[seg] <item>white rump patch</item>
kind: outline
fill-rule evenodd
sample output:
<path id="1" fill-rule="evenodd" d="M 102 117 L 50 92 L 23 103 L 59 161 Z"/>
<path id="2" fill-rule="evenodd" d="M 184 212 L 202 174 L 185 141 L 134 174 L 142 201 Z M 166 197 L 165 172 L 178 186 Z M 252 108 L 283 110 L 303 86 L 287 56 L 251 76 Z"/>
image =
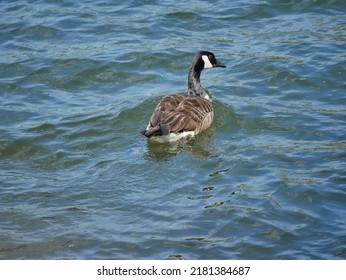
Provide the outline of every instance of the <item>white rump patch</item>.
<path id="1" fill-rule="evenodd" d="M 184 131 L 186 132 L 175 133 L 171 133 L 167 135 L 159 136 L 153 136 L 150 138 L 149 139 L 153 141 L 161 143 L 170 142 L 174 142 L 179 140 L 183 138 L 192 137 L 196 134 L 195 133 L 194 131 Z"/>
<path id="2" fill-rule="evenodd" d="M 209 68 L 213 68 L 213 66 L 210 61 L 207 55 L 202 55 L 202 58 L 204 62 L 204 69 Z"/>

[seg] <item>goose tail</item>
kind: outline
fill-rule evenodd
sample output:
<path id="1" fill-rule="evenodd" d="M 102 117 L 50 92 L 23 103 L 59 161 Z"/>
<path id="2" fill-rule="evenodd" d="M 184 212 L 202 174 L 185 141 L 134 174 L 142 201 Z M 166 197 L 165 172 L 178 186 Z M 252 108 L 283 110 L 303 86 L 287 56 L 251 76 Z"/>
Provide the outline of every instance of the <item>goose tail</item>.
<path id="1" fill-rule="evenodd" d="M 165 124 L 159 124 L 156 126 L 147 128 L 145 131 L 142 131 L 142 134 L 147 137 L 149 138 L 153 136 L 158 136 L 167 135 L 170 133 L 170 129 L 169 125 Z"/>

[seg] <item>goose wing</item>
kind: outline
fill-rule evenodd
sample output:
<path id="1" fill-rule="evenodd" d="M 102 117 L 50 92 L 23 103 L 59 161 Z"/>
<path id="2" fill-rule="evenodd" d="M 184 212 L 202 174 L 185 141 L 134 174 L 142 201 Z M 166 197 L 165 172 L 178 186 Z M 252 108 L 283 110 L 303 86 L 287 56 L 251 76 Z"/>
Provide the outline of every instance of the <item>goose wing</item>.
<path id="1" fill-rule="evenodd" d="M 150 119 L 150 126 L 154 127 L 160 124 L 162 119 L 166 117 L 168 113 L 173 111 L 177 109 L 179 105 L 185 98 L 185 97 L 179 94 L 170 94 L 172 95 L 165 96 L 159 103 L 155 109 Z"/>
<path id="2" fill-rule="evenodd" d="M 211 125 L 214 116 L 213 109 L 211 102 L 201 97 L 193 97 L 189 98 L 185 98 L 183 101 L 179 103 L 178 107 L 174 110 L 167 112 L 161 116 L 160 124 L 164 126 L 168 126 L 170 132 L 194 131 L 196 135 L 197 134 L 209 127 Z"/>

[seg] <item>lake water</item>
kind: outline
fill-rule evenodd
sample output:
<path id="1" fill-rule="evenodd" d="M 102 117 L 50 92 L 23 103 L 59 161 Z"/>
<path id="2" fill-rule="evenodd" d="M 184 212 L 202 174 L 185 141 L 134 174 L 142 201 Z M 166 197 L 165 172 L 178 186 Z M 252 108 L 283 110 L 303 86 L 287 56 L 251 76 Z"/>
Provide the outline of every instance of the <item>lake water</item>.
<path id="1" fill-rule="evenodd" d="M 346 259 L 346 1 L 294 1 L 120 1 L 54 1 L 4 0 L 0 9 L 0 259 Z M 171 93 L 185 93 L 187 88 L 187 72 L 194 55 L 199 50 L 211 50 L 228 68 L 204 70 L 201 84 L 212 93 L 216 117 L 212 127 L 187 143 L 150 144 L 140 133 L 146 126 L 152 111 L 162 96 Z"/>

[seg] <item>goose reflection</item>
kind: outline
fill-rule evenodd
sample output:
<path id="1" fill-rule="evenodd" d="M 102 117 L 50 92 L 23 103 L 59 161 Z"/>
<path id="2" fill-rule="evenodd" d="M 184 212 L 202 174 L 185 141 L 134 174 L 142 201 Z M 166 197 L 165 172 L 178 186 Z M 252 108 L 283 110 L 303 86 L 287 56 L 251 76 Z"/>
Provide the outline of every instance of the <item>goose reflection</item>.
<path id="1" fill-rule="evenodd" d="M 214 125 L 206 131 L 189 140 L 183 139 L 175 142 L 169 143 L 160 143 L 149 141 L 147 143 L 147 151 L 143 157 L 150 160 L 159 161 L 163 161 L 168 159 L 181 153 L 185 154 L 189 154 L 202 159 L 208 159 L 213 157 L 217 155 L 217 150 L 213 143 L 215 129 Z"/>

